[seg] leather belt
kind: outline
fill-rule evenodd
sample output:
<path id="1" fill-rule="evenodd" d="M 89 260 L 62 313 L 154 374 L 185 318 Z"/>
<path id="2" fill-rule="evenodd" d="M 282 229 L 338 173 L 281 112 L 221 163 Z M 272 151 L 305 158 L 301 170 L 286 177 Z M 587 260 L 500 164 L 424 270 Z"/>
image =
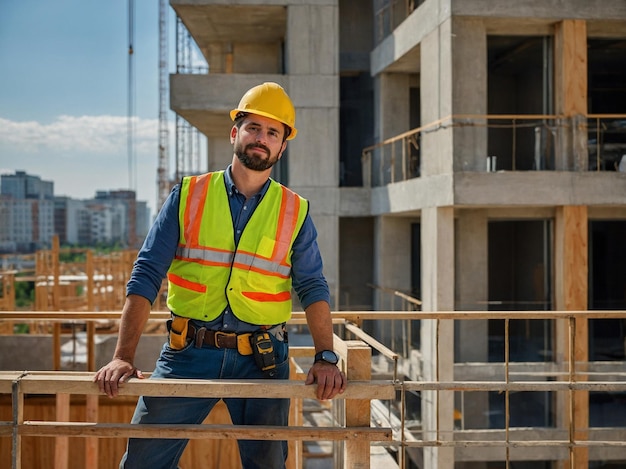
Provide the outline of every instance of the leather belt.
<path id="1" fill-rule="evenodd" d="M 187 332 L 187 338 L 193 340 L 197 348 L 207 345 L 219 348 L 237 349 L 241 355 L 252 355 L 253 351 L 251 346 L 250 339 L 253 333 L 246 333 L 240 334 L 209 330 L 203 327 L 197 327 L 190 323 Z M 267 331 L 273 335 L 281 341 L 285 339 L 284 325 L 281 324 Z"/>
<path id="2" fill-rule="evenodd" d="M 241 352 L 248 352 L 241 354 L 248 355 L 252 354 L 252 350 L 249 342 L 251 334 L 250 333 L 244 334 L 228 333 L 220 331 L 207 330 L 206 328 L 202 327 L 198 328 L 191 324 L 189 324 L 187 335 L 187 338 L 192 339 L 195 343 L 196 347 L 200 347 L 203 345 L 208 345 L 220 348 L 238 349 Z"/>

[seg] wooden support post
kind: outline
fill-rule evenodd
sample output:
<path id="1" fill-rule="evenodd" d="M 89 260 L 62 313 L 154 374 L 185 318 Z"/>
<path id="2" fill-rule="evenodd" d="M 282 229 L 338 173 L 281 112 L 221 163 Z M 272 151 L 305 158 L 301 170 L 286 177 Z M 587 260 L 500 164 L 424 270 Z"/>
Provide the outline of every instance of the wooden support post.
<path id="1" fill-rule="evenodd" d="M 18 431 L 19 425 L 23 424 L 24 420 L 23 410 L 24 408 L 24 397 L 20 390 L 19 384 L 19 380 L 12 381 L 12 404 L 13 426 L 12 453 L 12 469 L 21 469 L 21 437 Z"/>
<path id="2" fill-rule="evenodd" d="M 55 437 L 55 456 L 54 469 L 67 469 L 69 461 L 69 437 Z M 56 394 L 56 420 L 59 421 L 66 422 L 70 421 L 70 394 Z"/>
<path id="3" fill-rule="evenodd" d="M 52 239 L 52 252 L 51 252 L 53 268 L 53 311 L 60 311 L 60 297 L 61 293 L 60 288 L 60 260 L 59 258 L 60 248 L 58 235 L 54 235 Z"/>
<path id="4" fill-rule="evenodd" d="M 286 469 L 301 469 L 303 466 L 302 456 L 303 458 L 303 444 L 301 440 L 290 440 L 288 443 L 288 458 L 286 464 Z M 303 426 L 303 400 L 300 398 L 292 398 L 290 406 L 289 426 Z M 292 380 L 297 379 L 298 375 L 297 365 L 293 359 L 290 359 L 290 379 Z"/>
<path id="5" fill-rule="evenodd" d="M 95 323 L 92 321 L 87 321 L 87 371 L 95 371 L 96 367 L 95 362 Z M 85 439 L 85 468 L 98 467 L 98 439 L 94 437 Z M 99 400 L 99 395 L 87 395 L 86 398 L 85 418 L 86 422 L 97 422 L 99 410 L 98 408 Z"/>
<path id="6" fill-rule="evenodd" d="M 90 437 L 85 439 L 85 468 L 98 468 L 98 437 Z M 99 395 L 86 395 L 86 407 L 85 418 L 86 422 L 98 422 L 98 411 Z"/>
<path id="7" fill-rule="evenodd" d="M 53 338 L 52 342 L 53 352 L 52 356 L 53 358 L 53 369 L 57 371 L 61 370 L 61 323 L 57 321 L 53 323 Z"/>
<path id="8" fill-rule="evenodd" d="M 86 287 L 87 305 L 87 311 L 95 311 L 94 287 L 94 266 L 93 251 L 89 250 L 86 253 L 86 263 L 85 267 L 87 279 Z"/>
<path id="9" fill-rule="evenodd" d="M 565 20 L 555 25 L 555 101 L 556 113 L 566 116 L 561 133 L 564 138 L 560 138 L 555 170 L 571 170 L 586 171 L 588 167 L 587 138 L 587 125 L 585 117 L 587 113 L 587 29 L 585 20 Z"/>
<path id="10" fill-rule="evenodd" d="M 557 209 L 555 233 L 556 249 L 555 255 L 556 263 L 556 309 L 568 311 L 587 311 L 588 287 L 587 283 L 588 273 L 588 211 L 586 206 L 565 206 Z M 556 356 L 568 357 L 569 366 L 572 371 L 571 378 L 576 381 L 586 380 L 586 376 L 580 372 L 585 371 L 588 360 L 588 319 L 578 318 L 572 321 L 574 327 L 568 328 L 569 334 L 557 333 L 558 337 L 568 342 L 556 345 L 562 352 Z M 559 410 L 560 415 L 559 423 L 570 428 L 570 440 L 575 441 L 588 439 L 589 414 L 588 391 L 572 391 L 568 400 L 563 395 L 559 400 L 561 404 Z M 588 467 L 588 447 L 571 447 L 569 465 L 563 466 L 573 468 Z M 569 327 L 566 323 L 559 327 Z"/>
<path id="11" fill-rule="evenodd" d="M 344 341 L 347 347 L 346 352 L 346 374 L 348 381 L 353 380 L 371 380 L 371 348 L 361 341 Z M 354 469 L 369 469 L 370 465 L 370 445 L 369 441 L 363 441 L 351 440 L 345 442 L 344 461 L 344 467 Z M 345 400 L 345 427 L 369 427 L 371 415 L 370 400 L 365 399 L 361 400 Z"/>

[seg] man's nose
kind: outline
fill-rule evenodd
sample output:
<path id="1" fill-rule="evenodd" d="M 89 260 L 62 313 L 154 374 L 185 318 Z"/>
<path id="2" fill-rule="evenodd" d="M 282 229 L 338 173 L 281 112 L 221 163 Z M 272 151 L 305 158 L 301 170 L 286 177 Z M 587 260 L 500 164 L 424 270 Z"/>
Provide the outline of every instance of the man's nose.
<path id="1" fill-rule="evenodd" d="M 256 137 L 256 141 L 260 143 L 266 143 L 268 135 L 268 132 L 263 130 L 259 130 L 257 133 Z"/>

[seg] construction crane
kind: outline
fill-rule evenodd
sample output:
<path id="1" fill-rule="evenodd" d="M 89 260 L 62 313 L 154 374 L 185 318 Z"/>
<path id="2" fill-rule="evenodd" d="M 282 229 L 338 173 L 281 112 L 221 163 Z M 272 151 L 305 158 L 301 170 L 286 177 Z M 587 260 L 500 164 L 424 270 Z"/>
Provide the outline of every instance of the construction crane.
<path id="1" fill-rule="evenodd" d="M 167 112 L 168 101 L 167 96 L 168 62 L 167 23 L 167 0 L 160 0 L 159 7 L 159 131 L 157 180 L 158 194 L 157 200 L 158 205 L 157 209 L 161 207 L 168 196 L 170 190 L 169 171 L 169 134 Z"/>
<path id="2" fill-rule="evenodd" d="M 128 186 L 130 190 L 136 190 L 136 166 L 134 146 L 134 128 L 135 124 L 134 120 L 135 110 L 135 91 L 134 62 L 134 32 L 135 10 L 134 0 L 128 0 L 128 55 L 127 112 L 127 141 L 128 163 L 128 172 L 129 182 Z"/>

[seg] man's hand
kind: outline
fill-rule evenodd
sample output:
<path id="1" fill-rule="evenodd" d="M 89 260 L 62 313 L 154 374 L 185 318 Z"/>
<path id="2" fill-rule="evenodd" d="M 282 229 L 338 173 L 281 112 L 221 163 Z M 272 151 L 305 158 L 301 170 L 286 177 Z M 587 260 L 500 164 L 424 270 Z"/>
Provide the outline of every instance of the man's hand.
<path id="1" fill-rule="evenodd" d="M 310 368 L 305 384 L 309 385 L 317 382 L 317 399 L 322 400 L 326 400 L 331 399 L 337 395 L 343 393 L 347 385 L 347 381 L 344 373 L 339 370 L 337 366 L 321 361 L 319 361 Z"/>
<path id="2" fill-rule="evenodd" d="M 97 383 L 99 388 L 100 392 L 105 393 L 111 398 L 118 396 L 119 392 L 119 387 L 129 379 L 134 376 L 140 379 L 144 379 L 144 374 L 131 363 L 122 359 L 114 358 L 113 360 L 96 372 L 93 381 Z"/>

